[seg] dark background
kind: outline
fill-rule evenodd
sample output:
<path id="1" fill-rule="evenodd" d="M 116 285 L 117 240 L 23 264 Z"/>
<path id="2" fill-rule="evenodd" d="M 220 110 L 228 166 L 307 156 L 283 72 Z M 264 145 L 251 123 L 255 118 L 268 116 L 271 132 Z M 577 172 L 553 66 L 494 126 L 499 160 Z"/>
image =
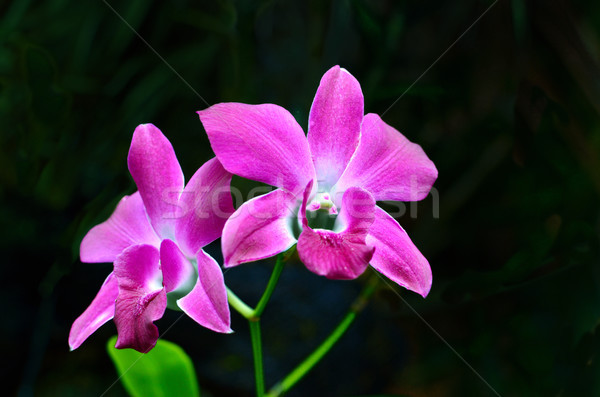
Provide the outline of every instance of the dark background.
<path id="1" fill-rule="evenodd" d="M 305 129 L 313 96 L 323 73 L 336 63 L 346 68 L 362 83 L 366 112 L 374 112 L 423 147 L 438 169 L 439 218 L 435 217 L 436 201 L 430 196 L 398 218 L 431 263 L 435 282 L 427 300 L 398 287 L 397 291 L 425 320 L 419 319 L 395 293 L 383 287 L 335 349 L 288 395 L 293 396 L 349 396 L 381 394 L 415 396 L 491 396 L 495 393 L 443 342 L 442 337 L 502 396 L 600 396 L 599 282 L 600 173 L 600 2 L 500 0 L 446 52 L 493 2 L 487 1 L 146 1 L 112 1 L 108 3 L 210 104 L 227 101 L 279 104 L 290 110 Z M 153 122 L 171 139 L 187 177 L 213 155 L 195 111 L 208 106 L 102 1 L 22 1 L 0 2 L 0 221 L 2 325 L 0 334 L 3 390 L 9 394 L 48 396 L 101 395 L 117 377 L 105 350 L 106 340 L 116 332 L 111 321 L 74 352 L 68 352 L 67 338 L 71 322 L 88 306 L 111 267 L 107 264 L 80 264 L 77 250 L 84 233 L 110 215 L 119 198 L 135 189 L 126 167 L 126 157 L 133 129 L 140 123 Z M 351 282 L 331 281 L 315 276 L 299 264 L 288 264 L 265 315 L 263 329 L 267 386 L 274 384 L 319 343 L 338 322 L 366 278 Z M 247 323 L 232 312 L 234 335 L 216 335 L 171 311 L 157 323 L 165 338 L 181 345 L 193 359 L 204 396 L 252 396 L 253 374 Z M 255 303 L 266 282 L 272 263 L 248 264 L 225 273 L 226 282 L 248 302 Z M 105 395 L 126 394 L 119 382 Z M 218 257 L 218 242 L 208 252 Z"/>

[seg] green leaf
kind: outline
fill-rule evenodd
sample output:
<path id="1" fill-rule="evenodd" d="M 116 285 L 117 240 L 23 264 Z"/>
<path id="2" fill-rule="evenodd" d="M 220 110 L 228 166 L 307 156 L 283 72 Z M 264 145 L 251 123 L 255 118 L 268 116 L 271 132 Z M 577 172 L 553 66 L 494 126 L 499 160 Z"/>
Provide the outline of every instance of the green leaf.
<path id="1" fill-rule="evenodd" d="M 192 361 L 186 353 L 176 344 L 159 339 L 154 349 L 144 355 L 132 349 L 114 349 L 117 338 L 115 335 L 108 341 L 107 348 L 109 355 L 113 361 L 124 387 L 131 396 L 138 397 L 163 396 L 198 397 L 200 393 Z"/>

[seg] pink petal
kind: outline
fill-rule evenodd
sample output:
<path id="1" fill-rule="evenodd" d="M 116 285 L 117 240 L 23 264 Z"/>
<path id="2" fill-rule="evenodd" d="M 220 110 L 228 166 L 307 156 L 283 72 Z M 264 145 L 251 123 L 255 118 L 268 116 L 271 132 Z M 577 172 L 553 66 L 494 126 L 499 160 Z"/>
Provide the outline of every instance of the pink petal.
<path id="1" fill-rule="evenodd" d="M 319 229 L 313 230 L 308 225 L 305 206 L 308 197 L 309 185 L 305 193 L 305 198 L 302 209 L 303 230 L 298 240 L 297 248 L 300 259 L 308 269 L 315 273 L 331 279 L 354 279 L 364 272 L 373 254 L 374 248 L 365 242 L 368 230 L 374 219 L 375 202 L 372 196 L 366 191 L 359 188 L 352 188 L 347 190 L 344 195 L 342 208 L 336 220 L 344 229 L 340 232 Z"/>
<path id="2" fill-rule="evenodd" d="M 171 144 L 158 128 L 151 124 L 144 124 L 137 127 L 134 133 L 128 157 L 128 164 L 129 170 L 137 186 L 145 205 L 151 224 L 161 238 L 172 238 L 174 219 L 181 216 L 181 210 L 177 205 L 179 196 L 183 190 L 184 182 L 183 174 Z"/>
<path id="3" fill-rule="evenodd" d="M 185 256 L 174 242 L 168 239 L 162 241 L 160 248 L 160 266 L 163 278 L 163 284 L 167 293 L 172 291 L 178 288 L 187 282 L 191 277 L 195 276 L 193 267 L 189 260 Z"/>
<path id="4" fill-rule="evenodd" d="M 330 279 L 353 279 L 361 275 L 365 270 L 373 254 L 373 247 L 367 246 L 364 237 L 356 234 L 344 232 L 340 233 L 336 233 L 332 231 L 320 229 L 314 230 L 306 227 L 301 234 L 298 240 L 298 253 L 301 260 L 309 270 L 315 273 L 326 277 Z"/>
<path id="5" fill-rule="evenodd" d="M 158 338 L 158 329 L 152 322 L 161 318 L 166 308 L 167 302 L 166 293 L 163 287 L 159 261 L 159 252 L 155 247 L 148 245 L 137 245 L 129 248 L 119 255 L 114 263 L 114 272 L 119 284 L 119 293 L 116 301 L 114 321 L 117 327 L 118 337 L 115 348 L 132 348 L 143 353 L 147 352 L 154 347 Z"/>
<path id="6" fill-rule="evenodd" d="M 427 260 L 414 245 L 407 234 L 394 218 L 377 206 L 375 221 L 371 226 L 366 241 L 375 247 L 375 252 L 370 262 L 371 266 L 399 285 L 416 292 L 425 297 L 429 293 L 432 282 L 432 272 Z"/>
<path id="7" fill-rule="evenodd" d="M 342 225 L 344 230 L 350 230 L 354 233 L 367 235 L 370 227 L 374 221 L 376 204 L 372 195 L 367 190 L 355 187 L 346 190 L 342 199 L 342 208 L 336 220 L 336 225 Z"/>
<path id="8" fill-rule="evenodd" d="M 417 201 L 426 197 L 437 177 L 438 173 L 434 164 L 427 156 L 419 145 L 412 143 L 398 131 L 381 120 L 377 114 L 367 114 L 363 120 L 361 140 L 358 150 L 334 189 L 341 192 L 352 186 L 359 186 L 371 192 L 377 200 L 388 200 Z"/>
<path id="9" fill-rule="evenodd" d="M 217 159 L 213 158 L 204 164 L 194 175 L 188 183 L 179 200 L 179 206 L 183 211 L 184 215 L 177 219 L 175 233 L 177 242 L 187 256 L 193 257 L 199 249 L 220 237 L 225 223 L 234 210 L 230 190 L 231 174 L 225 170 Z"/>
<path id="10" fill-rule="evenodd" d="M 296 241 L 292 232 L 292 222 L 296 221 L 295 210 L 299 205 L 298 201 L 295 196 L 282 190 L 278 189 L 267 194 L 252 199 L 243 204 L 227 221 L 223 230 L 222 241 L 222 249 L 225 261 L 225 267 L 231 267 L 242 263 L 254 261 L 273 256 L 290 248 Z"/>
<path id="11" fill-rule="evenodd" d="M 364 103 L 363 95 L 358 81 L 345 69 L 335 66 L 326 72 L 322 78 L 311 108 L 309 117 L 308 140 L 315 165 L 318 182 L 330 189 L 337 181 L 344 171 L 359 143 L 361 122 L 363 117 Z"/>
<path id="12" fill-rule="evenodd" d="M 217 262 L 202 250 L 197 253 L 198 273 L 198 279 L 194 288 L 189 294 L 177 301 L 179 307 L 189 316 L 201 325 L 214 331 L 224 333 L 228 333 L 232 332 L 230 325 L 230 313 L 227 298 L 227 293 L 222 272 Z"/>
<path id="13" fill-rule="evenodd" d="M 69 345 L 71 350 L 78 348 L 91 334 L 108 321 L 113 318 L 115 310 L 115 303 L 118 293 L 118 286 L 116 278 L 112 272 L 104 282 L 95 298 L 87 309 L 76 319 L 71 328 L 69 336 Z"/>
<path id="14" fill-rule="evenodd" d="M 108 220 L 96 226 L 89 231 L 81 242 L 80 251 L 81 262 L 94 263 L 108 262 L 112 263 L 121 252 L 129 246 L 143 243 L 158 246 L 160 240 L 149 223 L 140 194 L 136 192 L 130 196 L 123 197 Z"/>
<path id="15" fill-rule="evenodd" d="M 282 188 L 293 193 L 300 192 L 309 180 L 314 179 L 314 170 L 309 149 L 304 133 L 292 115 L 282 107 L 271 104 L 252 105 L 237 103 L 219 103 L 198 113 L 207 133 L 212 147 L 218 159 L 229 172 L 246 178 Z"/>

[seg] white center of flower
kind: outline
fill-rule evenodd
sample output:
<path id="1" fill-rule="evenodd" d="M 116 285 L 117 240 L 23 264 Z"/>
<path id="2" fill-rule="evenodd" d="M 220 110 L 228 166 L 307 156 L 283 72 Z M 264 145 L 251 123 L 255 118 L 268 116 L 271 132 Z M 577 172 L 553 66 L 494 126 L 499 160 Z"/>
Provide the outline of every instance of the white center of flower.
<path id="1" fill-rule="evenodd" d="M 196 259 L 188 258 L 188 260 L 184 262 L 185 267 L 185 274 L 183 277 L 184 281 L 175 289 L 167 293 L 167 307 L 173 310 L 181 311 L 177 304 L 177 300 L 189 294 L 195 285 L 197 278 L 198 280 L 197 268 L 197 264 Z"/>
<path id="2" fill-rule="evenodd" d="M 338 211 L 336 206 L 333 202 L 329 193 L 317 193 L 316 197 L 312 201 L 307 207 L 307 210 L 310 211 L 324 210 L 328 211 L 330 215 L 337 215 Z"/>
<path id="3" fill-rule="evenodd" d="M 338 211 L 337 207 L 331 198 L 331 196 L 328 192 L 324 193 L 321 192 L 316 194 L 315 198 L 307 206 L 307 219 L 310 227 L 314 229 L 321 229 L 332 230 L 334 226 Z"/>

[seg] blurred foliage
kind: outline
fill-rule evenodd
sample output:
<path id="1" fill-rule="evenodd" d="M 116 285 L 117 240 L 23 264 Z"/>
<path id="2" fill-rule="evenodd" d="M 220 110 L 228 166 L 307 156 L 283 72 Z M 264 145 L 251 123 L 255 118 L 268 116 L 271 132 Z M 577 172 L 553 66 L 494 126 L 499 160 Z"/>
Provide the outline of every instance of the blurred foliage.
<path id="1" fill-rule="evenodd" d="M 89 303 L 111 267 L 78 263 L 78 245 L 87 230 L 108 216 L 121 196 L 134 190 L 125 162 L 132 132 L 138 123 L 153 122 L 171 139 L 187 177 L 213 154 L 194 111 L 218 102 L 276 103 L 289 109 L 304 128 L 320 75 L 335 63 L 347 68 L 363 85 L 366 111 L 382 114 L 384 120 L 424 147 L 440 171 L 435 192 L 419 204 L 383 204 L 393 211 L 432 265 L 435 283 L 427 300 L 399 290 L 403 297 L 439 333 L 439 337 L 390 290 L 383 289 L 335 350 L 289 396 L 374 394 L 422 396 L 495 395 L 441 340 L 440 335 L 502 396 L 539 395 L 577 396 L 600 395 L 599 368 L 600 338 L 600 246 L 600 3 L 583 1 L 499 0 L 443 57 L 439 58 L 493 2 L 477 0 L 458 3 L 378 0 L 310 1 L 131 1 L 18 0 L 0 3 L 0 187 L 4 289 L 0 291 L 6 317 L 0 336 L 9 394 L 18 391 L 23 395 L 100 395 L 116 378 L 103 346 L 115 329 L 106 324 L 77 351 L 69 353 L 66 340 L 70 325 Z M 350 283 L 323 280 L 299 266 L 288 267 L 264 316 L 266 383 L 273 384 L 319 343 L 342 315 L 363 279 Z M 157 323 L 162 333 L 175 321 L 166 338 L 183 345 L 194 361 L 204 396 L 250 396 L 252 388 L 251 352 L 245 322 L 233 315 L 234 335 L 216 335 L 171 312 Z M 225 274 L 226 282 L 251 304 L 267 281 L 269 262 L 236 268 Z M 107 395 L 124 395 L 122 386 L 114 386 Z M 218 242 L 208 249 L 218 256 Z"/>
<path id="2" fill-rule="evenodd" d="M 192 361 L 182 348 L 175 344 L 164 340 L 158 340 L 155 347 L 146 354 L 138 352 L 132 349 L 116 349 L 117 336 L 113 336 L 107 343 L 107 351 L 116 368 L 119 379 L 132 397 L 158 397 L 165 396 L 198 397 L 200 395 Z"/>

